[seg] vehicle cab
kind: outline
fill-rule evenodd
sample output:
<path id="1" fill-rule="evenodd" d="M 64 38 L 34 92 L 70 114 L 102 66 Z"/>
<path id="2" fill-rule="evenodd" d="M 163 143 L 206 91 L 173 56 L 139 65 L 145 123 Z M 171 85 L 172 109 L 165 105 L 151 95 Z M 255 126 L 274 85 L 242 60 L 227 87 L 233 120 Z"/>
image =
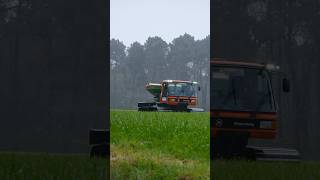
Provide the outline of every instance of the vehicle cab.
<path id="1" fill-rule="evenodd" d="M 162 88 L 161 94 L 160 97 L 160 103 L 165 103 L 171 105 L 176 105 L 179 103 L 186 103 L 191 106 L 195 106 L 197 103 L 197 94 L 198 84 L 199 83 L 190 81 L 172 80 L 165 80 L 161 82 Z"/>
<path id="2" fill-rule="evenodd" d="M 277 111 L 271 82 L 270 73 L 263 64 L 213 60 L 211 63 L 211 99 L 210 103 L 211 117 L 213 128 L 213 133 L 215 137 L 218 132 L 232 132 L 236 131 L 245 133 L 252 138 L 265 138 L 270 139 L 275 138 L 276 134 Z"/>

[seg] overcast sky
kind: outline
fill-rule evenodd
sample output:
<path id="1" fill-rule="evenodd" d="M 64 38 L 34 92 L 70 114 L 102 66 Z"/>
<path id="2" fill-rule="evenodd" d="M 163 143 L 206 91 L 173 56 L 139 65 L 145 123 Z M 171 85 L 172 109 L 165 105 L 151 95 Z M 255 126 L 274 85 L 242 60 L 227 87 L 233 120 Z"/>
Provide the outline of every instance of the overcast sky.
<path id="1" fill-rule="evenodd" d="M 137 41 L 143 44 L 149 36 L 158 36 L 169 43 L 175 38 L 186 33 L 187 33 L 195 37 L 195 39 L 202 39 L 210 34 L 210 0 L 110 0 L 110 37 L 113 38 L 118 39 L 128 46 L 135 41 Z"/>

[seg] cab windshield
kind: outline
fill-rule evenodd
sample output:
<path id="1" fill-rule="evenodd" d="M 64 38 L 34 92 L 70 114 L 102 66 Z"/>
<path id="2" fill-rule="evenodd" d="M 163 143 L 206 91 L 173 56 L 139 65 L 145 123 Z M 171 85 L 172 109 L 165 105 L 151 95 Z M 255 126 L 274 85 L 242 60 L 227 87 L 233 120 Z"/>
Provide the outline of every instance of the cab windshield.
<path id="1" fill-rule="evenodd" d="M 180 82 L 176 83 L 168 83 L 167 89 L 168 93 L 168 96 L 184 96 L 191 97 L 196 95 L 196 90 L 195 84 L 191 83 L 183 82 Z"/>
<path id="2" fill-rule="evenodd" d="M 269 76 L 268 72 L 264 69 L 244 68 L 236 67 L 238 68 L 228 67 L 217 67 L 213 66 L 211 69 L 211 108 L 214 109 L 232 110 L 245 111 L 266 112 L 270 112 L 275 111 Z"/>

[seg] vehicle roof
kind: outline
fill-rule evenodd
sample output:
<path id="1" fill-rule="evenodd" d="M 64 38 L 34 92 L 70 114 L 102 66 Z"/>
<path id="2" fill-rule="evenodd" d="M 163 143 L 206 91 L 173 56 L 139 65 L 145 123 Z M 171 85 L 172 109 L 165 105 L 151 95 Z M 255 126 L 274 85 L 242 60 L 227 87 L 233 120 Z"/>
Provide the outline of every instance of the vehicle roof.
<path id="1" fill-rule="evenodd" d="M 248 62 L 241 60 L 230 59 L 220 58 L 212 58 L 210 62 L 210 64 L 220 65 L 225 66 L 236 66 L 240 67 L 257 68 L 261 68 L 261 69 L 266 67 L 265 64 L 257 63 Z"/>
<path id="2" fill-rule="evenodd" d="M 180 83 L 178 82 L 185 83 L 192 83 L 193 81 L 177 80 L 164 80 L 161 82 L 175 82 Z"/>

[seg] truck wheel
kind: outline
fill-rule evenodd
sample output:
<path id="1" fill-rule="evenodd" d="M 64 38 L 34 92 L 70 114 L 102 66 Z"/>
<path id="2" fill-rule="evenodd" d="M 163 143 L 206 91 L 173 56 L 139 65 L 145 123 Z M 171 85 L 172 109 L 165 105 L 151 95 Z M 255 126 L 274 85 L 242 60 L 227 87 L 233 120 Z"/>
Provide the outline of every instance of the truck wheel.
<path id="1" fill-rule="evenodd" d="M 177 107 L 174 107 L 174 110 L 178 112 L 187 112 L 188 110 L 188 104 L 186 103 L 179 103 L 175 106 Z"/>
<path id="2" fill-rule="evenodd" d="M 110 152 L 109 145 L 107 144 L 99 144 L 101 145 L 96 145 L 91 148 L 90 155 L 91 158 L 95 157 L 104 158 L 109 158 Z"/>
<path id="3" fill-rule="evenodd" d="M 211 153 L 212 159 L 216 159 L 225 158 L 227 153 L 228 149 L 226 146 L 225 141 L 225 139 L 221 137 L 217 137 L 219 138 L 213 138 L 211 141 L 212 145 L 211 146 Z"/>
<path id="4" fill-rule="evenodd" d="M 246 146 L 248 142 L 248 137 L 246 134 L 228 133 L 222 133 L 218 135 L 217 136 L 217 137 L 213 139 L 213 145 L 212 149 L 213 153 L 212 152 L 214 160 L 215 159 L 220 158 L 224 158 L 228 159 L 246 156 Z"/>

